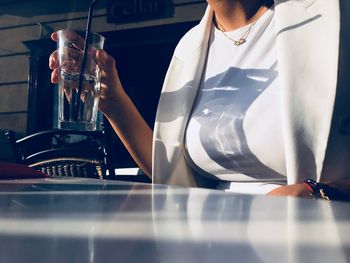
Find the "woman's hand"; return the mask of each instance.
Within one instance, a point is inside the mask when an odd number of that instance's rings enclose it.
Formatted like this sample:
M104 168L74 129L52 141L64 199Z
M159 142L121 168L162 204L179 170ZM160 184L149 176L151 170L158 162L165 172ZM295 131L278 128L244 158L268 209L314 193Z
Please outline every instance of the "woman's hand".
M333 182L329 182L321 183L321 185L324 191L326 196L331 200L344 201L350 201L350 179ZM268 193L268 195L275 196L292 196L299 197L312 198L311 192L308 188L305 183L299 183L297 184L287 185L275 189Z
M105 115L110 115L110 113L116 110L116 106L121 99L124 93L116 68L115 59L103 50L98 50L96 53L96 60L99 67L101 71L101 86L99 108Z
M123 89L117 72L114 58L108 54L103 50L97 50L96 52L88 54L94 57L100 69L101 73L101 86L99 108L105 115L111 114L111 112L115 111L115 105L118 105L118 102L123 94ZM77 56L82 56L82 52L78 52L83 49L84 44L84 40L77 34L72 31L65 37L70 38L72 44L72 48L69 48L69 53L76 59ZM51 77L51 82L55 84L59 82L58 54L57 50L51 54L49 60L49 66L52 70ZM51 35L52 40L58 42L58 37L56 32Z
M307 187L304 183L297 183L299 184L295 184L283 186L277 188L269 192L268 195L273 196L290 196L307 198L311 198L310 192Z

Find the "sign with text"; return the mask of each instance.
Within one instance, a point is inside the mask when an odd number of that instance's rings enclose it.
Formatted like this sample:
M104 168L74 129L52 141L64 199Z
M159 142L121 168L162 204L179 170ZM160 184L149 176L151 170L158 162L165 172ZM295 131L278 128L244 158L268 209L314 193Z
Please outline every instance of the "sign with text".
M111 23L123 23L162 18L167 16L167 9L172 7L168 0L107 0L107 21Z

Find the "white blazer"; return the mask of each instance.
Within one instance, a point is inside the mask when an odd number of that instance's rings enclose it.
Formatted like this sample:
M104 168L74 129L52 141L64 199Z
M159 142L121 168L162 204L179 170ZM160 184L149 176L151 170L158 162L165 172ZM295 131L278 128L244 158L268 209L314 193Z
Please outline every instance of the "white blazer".
M345 71L350 70L350 52L346 50L350 32L350 0L275 0L275 21L277 33L277 47L279 78L281 93L282 126L288 184L301 182L306 178L312 178L322 182L350 178L349 166L350 156L350 71L346 75ZM154 131L153 150L153 182L186 186L197 186L184 157L184 136L187 123L200 83L207 55L209 38L213 15L213 10L209 7L200 23L186 34L179 43L175 51L166 76L159 103Z

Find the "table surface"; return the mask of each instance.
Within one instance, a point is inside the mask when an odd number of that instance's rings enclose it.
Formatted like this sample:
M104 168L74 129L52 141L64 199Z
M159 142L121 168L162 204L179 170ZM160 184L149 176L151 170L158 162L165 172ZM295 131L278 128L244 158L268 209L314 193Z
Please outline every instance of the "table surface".
M242 195L227 193L222 191L190 188L190 189L157 185L75 178L49 178L47 179L0 181L0 262L156 262L246 262L250 263L261 262L350 262L350 204L341 202L329 202L294 198Z

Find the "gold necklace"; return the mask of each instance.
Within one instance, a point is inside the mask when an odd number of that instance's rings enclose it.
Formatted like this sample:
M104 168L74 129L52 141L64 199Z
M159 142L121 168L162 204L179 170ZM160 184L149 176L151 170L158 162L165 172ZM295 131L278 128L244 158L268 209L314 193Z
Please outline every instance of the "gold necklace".
M222 32L224 36L233 42L235 46L239 46L245 43L248 36L252 28L255 24L258 21L256 20L251 23L247 30L238 40L236 40L232 38L225 33L226 31L224 27L223 27L215 16L214 18L217 25L218 25L218 29Z

